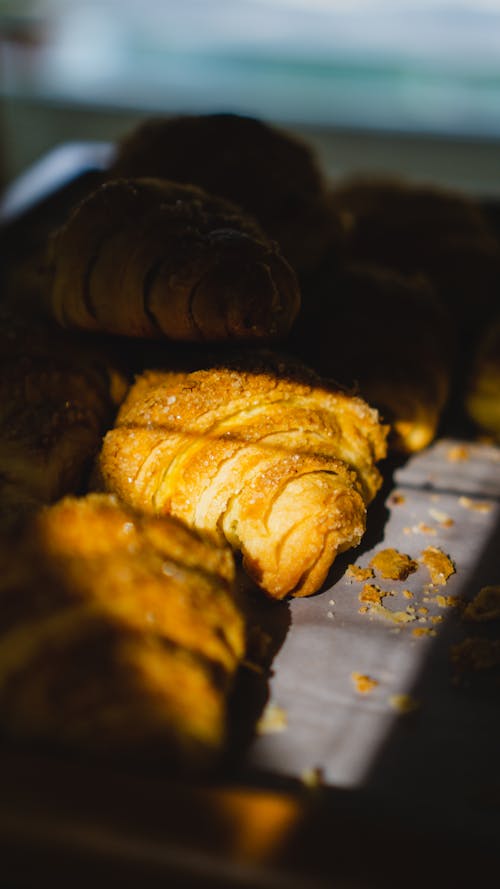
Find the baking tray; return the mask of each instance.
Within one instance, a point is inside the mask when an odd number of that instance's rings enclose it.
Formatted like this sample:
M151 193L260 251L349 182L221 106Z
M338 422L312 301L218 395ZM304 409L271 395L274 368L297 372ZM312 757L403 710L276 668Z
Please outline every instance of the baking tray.
M400 885L402 868L406 885L418 885L430 871L441 885L498 885L490 875L499 862L500 794L500 720L498 671L459 669L451 654L466 638L498 639L498 624L466 624L462 608L483 586L500 584L500 447L473 439L463 425L451 422L428 449L403 461L386 461L384 487L368 511L368 529L360 547L338 558L323 589L313 597L284 603L262 603L260 621L275 649L269 674L259 676L243 672L234 699L234 721L243 725L259 714L258 734L242 735L223 769L207 780L174 780L155 763L124 764L76 760L41 751L2 748L0 759L0 847L8 886L81 885L105 879L128 885L222 886L361 887ZM109 161L113 148L100 142L58 146L8 188L0 205L1 241L4 259L13 244L19 249L19 224L61 214ZM389 593L377 609L359 600L364 585L347 571L350 562L365 568L373 555L384 547L393 547L417 560L418 569L403 582L372 580ZM455 572L444 586L433 585L419 557L428 545L442 549L454 562Z

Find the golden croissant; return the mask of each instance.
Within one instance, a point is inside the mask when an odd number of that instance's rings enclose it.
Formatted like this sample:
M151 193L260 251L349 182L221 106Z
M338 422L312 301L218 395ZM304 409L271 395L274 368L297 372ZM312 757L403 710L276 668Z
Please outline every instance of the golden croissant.
M51 314L63 326L133 337L167 338L176 341L274 340L286 335L294 320L301 300L297 277L274 243L268 240L255 222L230 203L193 186L152 179L110 181L100 186L76 206L65 224L55 232L50 245L48 301Z
M174 764L204 765L220 754L226 742L228 696L244 650L244 622L233 596L234 560L228 547L221 549L172 518L144 517L118 504L112 496L92 494L82 498L68 497L42 510L30 521L15 547L3 547L0 586L0 722L4 734L21 741L35 740L92 753L118 754L142 751L165 753Z
M153 371L144 373L132 387L119 412L115 427L106 434L99 457L101 484L138 509L150 513L175 515L191 526L210 533L218 541L228 541L243 558L243 565L252 579L271 597L304 596L319 590L337 554L359 543L365 530L366 508L382 484L377 462L386 455L386 428L380 424L377 412L361 400L329 387L308 371L270 356L246 364L227 362L211 369L188 372Z

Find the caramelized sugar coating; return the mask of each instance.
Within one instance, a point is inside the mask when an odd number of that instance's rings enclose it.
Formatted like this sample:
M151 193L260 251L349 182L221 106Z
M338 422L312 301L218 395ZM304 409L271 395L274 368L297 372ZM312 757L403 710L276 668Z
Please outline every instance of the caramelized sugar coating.
M315 266L326 248L339 240L341 228L337 214L329 203L323 174L312 149L305 141L285 130L248 116L233 114L209 114L147 118L125 137L118 146L116 159L108 171L109 178L147 176L159 177L185 183L193 183L233 201L255 217L269 236L278 242L285 256L299 272Z
M134 337L163 337L178 341L272 340L285 336L296 316L301 301L296 275L273 243L268 240L255 223L226 201L195 187L159 180L141 179L112 181L101 186L79 204L55 236L52 243L52 282L49 305L54 318L64 326Z
M132 388L119 413L115 426L105 437L99 463L104 486L138 509L157 514L172 514L221 541L227 540L243 557L243 564L252 579L272 598L309 595L320 588L337 554L359 543L365 529L366 507L382 484L377 462L386 454L386 428L381 425L376 411L363 402L325 384L308 371L266 356L262 362L254 354L248 363L223 365L190 373L161 371L144 373Z
M217 547L172 518L160 519L138 515L107 495L92 495L82 498L69 497L41 510L25 530L16 548L3 547L4 570L0 579L0 719L5 733L24 740L34 739L91 752L120 753L151 750L168 754L174 763L196 765L211 762L225 744L227 698L244 646L244 623L233 598L234 565L230 549Z

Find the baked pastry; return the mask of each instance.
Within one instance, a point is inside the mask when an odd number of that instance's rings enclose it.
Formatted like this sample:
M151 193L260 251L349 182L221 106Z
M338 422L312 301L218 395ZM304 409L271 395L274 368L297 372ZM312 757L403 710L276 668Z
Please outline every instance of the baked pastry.
M226 197L254 216L267 234L278 242L283 253L299 273L314 268L327 248L337 243L342 231L337 214L329 202L325 179L312 147L298 136L284 129L249 116L234 114L204 114L146 118L117 145L117 154L107 173L108 178L150 176L199 185L211 193Z
M41 510L28 524L15 547L2 545L0 644L0 725L3 734L22 742L34 741L95 754L158 753L173 765L205 766L221 753L226 739L226 706L233 679L244 652L244 623L233 596L234 562L229 548L219 548L170 517L160 519L138 515L103 494L79 498L69 497Z
M393 178L358 176L337 183L332 190L332 200L343 221L346 234L346 252L351 261L372 263L390 268L405 274L424 274L434 285L437 296L451 313L454 322L467 343L490 316L496 305L500 272L500 250L498 240L485 213L474 199L458 191L431 185L418 184Z
M102 484L132 506L145 512L178 516L189 525L211 534L217 542L227 541L243 558L243 566L253 580L271 597L304 596L319 590L337 554L359 543L365 530L366 508L378 490L382 479L377 463L386 455L386 428L380 424L377 412L362 401L326 384L307 369L273 354L254 355L194 372L146 371L131 389L120 410L114 428L106 434L98 460Z
M254 222L229 203L194 187L162 180L115 180L101 186L76 207L65 225L56 232L51 244L51 282L48 299L51 314L62 326L134 337L161 337L177 341L274 340L286 335L296 316L301 299L296 275L275 246L267 239Z
M90 344L64 336L41 318L30 317L28 321L3 307L0 319L0 528L11 528L22 522L27 514L67 493L74 493L80 490L100 446L103 433L112 423L117 405L124 395L129 381L109 354Z
M500 442L500 316L497 316L482 332L477 344L469 373L465 385L465 409L468 416L473 422L477 429L493 437L496 441Z
M311 292L305 291L301 314L289 342L289 348L323 375L334 379L350 390L358 393L378 410L391 429L388 441L391 451L406 454L422 450L435 438L449 395L452 382L456 331L449 314L436 298L431 284L422 276L410 278L386 269L368 265L349 265L323 274Z

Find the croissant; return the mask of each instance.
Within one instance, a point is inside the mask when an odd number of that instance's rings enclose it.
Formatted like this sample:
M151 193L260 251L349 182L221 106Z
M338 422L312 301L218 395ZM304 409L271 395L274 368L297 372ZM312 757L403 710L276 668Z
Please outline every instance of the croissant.
M0 527L7 529L18 525L33 510L62 496L79 490L100 446L103 432L111 425L118 402L124 396L128 383L120 368L98 350L69 338L67 340L40 319L31 318L28 322L5 309L0 320Z
M286 335L296 316L301 299L296 275L277 249L262 233L256 223L222 198L214 197L196 187L158 180L115 180L102 185L76 206L66 223L52 237L50 253L51 284L48 289L49 310L60 325L133 337L165 337L177 341L210 341L276 339Z
M472 420L477 430L492 436L496 441L500 442L500 315L489 324L482 331L475 348L471 366L466 377L465 386L465 408L467 416Z
M489 220L476 200L459 191L431 185L417 184L393 178L355 177L337 183L331 192L333 204L343 220L346 233L346 251L351 261L371 263L390 268L404 274L424 274L433 284L438 298L451 314L458 332L463 335L465 344L470 343L472 333L481 328L496 306L500 271L500 251L498 241Z
M432 284L421 276L411 278L389 270L366 265L349 265L324 273L311 292L305 290L301 315L288 344L291 350L321 373L356 391L378 410L390 427L389 448L393 453L408 454L424 449L436 436L451 389L453 372L455 329L447 311L436 298Z
M214 194L218 194L230 200L255 217L269 237L277 241L284 255L299 274L315 267L326 250L341 239L342 229L338 215L329 201L325 179L313 149L305 140L287 130L246 115L232 114L201 114L147 118L130 131L118 144L115 158L106 173L109 178L137 177L148 176L195 184Z
M18 741L35 741L92 754L167 753L171 763L198 767L214 762L226 744L228 694L244 650L244 623L233 595L234 562L229 548L219 548L171 517L157 518L138 515L107 495L92 494L82 498L68 497L42 510L29 522L15 547L4 547L0 585L0 721L3 733Z
M119 412L114 428L106 434L98 459L100 483L129 504L148 513L171 514L208 533L220 542L226 541L242 555L243 565L252 580L272 598L309 595L320 588L337 554L359 543L366 527L366 509L382 482L377 463L386 453L386 428L379 422L378 413L363 401L326 385L307 369L282 360L277 355L251 356L193 372L146 371L132 387Z

